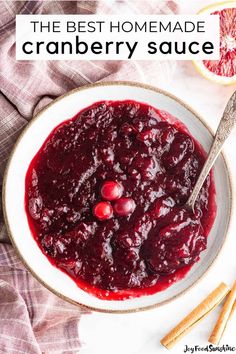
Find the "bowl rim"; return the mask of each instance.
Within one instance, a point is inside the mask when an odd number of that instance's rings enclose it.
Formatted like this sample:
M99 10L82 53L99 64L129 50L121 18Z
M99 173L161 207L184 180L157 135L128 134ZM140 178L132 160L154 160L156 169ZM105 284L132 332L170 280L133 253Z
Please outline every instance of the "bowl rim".
M82 304L74 300L65 295L63 295L52 287L45 283L45 281L35 273L26 260L22 255L15 242L13 232L12 234L6 208L6 183L10 166L12 161L13 156L17 148L29 127L50 107L55 103L74 93L97 87L106 86L125 86L136 87L156 92L174 100L194 115L206 128L212 137L214 137L214 132L202 116L193 109L181 99L166 91L152 85L131 81L122 81L107 81L88 84L71 90L60 96L55 99L43 108L33 117L20 134L15 143L10 154L4 173L2 189L2 203L3 215L8 236L15 250L23 265L28 269L35 279L41 283L44 287L63 300L76 306L84 309L101 313L120 314L125 314L139 312L157 308L158 307L168 304L185 294L199 283L206 275L215 262L224 247L227 235L232 225L232 217L234 205L234 191L232 175L229 166L228 160L223 151L219 154L222 156L224 162L229 183L229 212L227 220L226 229L224 233L222 245L203 274L198 276L197 280L192 285L166 300L147 306L125 310L113 310L102 308L98 308Z

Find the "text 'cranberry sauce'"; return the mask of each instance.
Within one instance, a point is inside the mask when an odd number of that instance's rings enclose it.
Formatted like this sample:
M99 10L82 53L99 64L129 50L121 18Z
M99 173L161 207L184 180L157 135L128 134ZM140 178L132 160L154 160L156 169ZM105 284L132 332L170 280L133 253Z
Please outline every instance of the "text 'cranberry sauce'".
M199 255L207 247L207 237L214 221L216 209L213 177L209 175L197 200L195 215L183 207L191 192L205 161L204 151L188 132L184 125L168 113L138 102L128 100L98 102L80 112L73 118L64 122L54 129L32 161L27 172L25 202L27 215L32 233L39 246L51 263L65 272L83 289L102 299L118 300L155 293L164 289L183 277L195 262L199 260Z

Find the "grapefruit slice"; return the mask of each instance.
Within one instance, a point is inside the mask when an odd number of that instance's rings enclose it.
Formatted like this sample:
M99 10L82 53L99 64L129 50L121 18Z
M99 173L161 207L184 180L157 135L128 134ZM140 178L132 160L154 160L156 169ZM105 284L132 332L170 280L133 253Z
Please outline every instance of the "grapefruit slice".
M194 61L195 66L202 75L208 79L221 84L231 84L236 83L236 1L230 1L228 2L220 3L208 6L199 11L199 14L219 14L220 20L220 60L212 60Z

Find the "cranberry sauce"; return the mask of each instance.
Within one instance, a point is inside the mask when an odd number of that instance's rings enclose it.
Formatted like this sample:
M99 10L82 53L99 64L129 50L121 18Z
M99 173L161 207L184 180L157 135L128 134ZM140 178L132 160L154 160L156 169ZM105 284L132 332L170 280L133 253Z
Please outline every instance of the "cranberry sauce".
M210 174L207 179L197 200L195 214L188 211L183 206L190 194L205 161L204 151L179 121L169 114L142 103L127 101L107 101L96 103L80 112L73 118L64 122L54 129L32 161L27 172L26 181L25 206L31 231L39 246L50 262L65 272L83 289L100 298L121 300L126 298L155 293L164 289L183 277L195 262L199 260L199 255L207 247L207 237L215 218L215 193L213 180Z

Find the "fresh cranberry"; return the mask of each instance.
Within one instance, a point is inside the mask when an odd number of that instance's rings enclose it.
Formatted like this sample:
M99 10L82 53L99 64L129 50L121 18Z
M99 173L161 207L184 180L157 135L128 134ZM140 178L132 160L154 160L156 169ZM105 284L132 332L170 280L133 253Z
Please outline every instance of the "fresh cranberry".
M113 212L111 204L108 202L99 202L98 205L97 203L93 209L93 212L96 217L100 220L107 220L111 218L113 214Z
M133 212L136 206L134 201L132 198L126 197L125 197L118 199L114 204L114 211L117 215L122 216L127 216Z
M105 200L109 200L110 201L118 199L121 197L123 190L122 186L117 182L113 181L106 181L102 186L101 191L101 195Z

